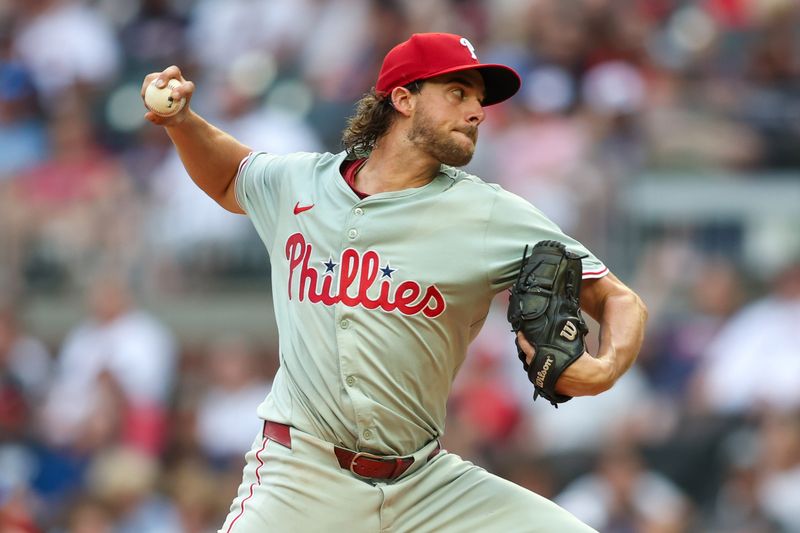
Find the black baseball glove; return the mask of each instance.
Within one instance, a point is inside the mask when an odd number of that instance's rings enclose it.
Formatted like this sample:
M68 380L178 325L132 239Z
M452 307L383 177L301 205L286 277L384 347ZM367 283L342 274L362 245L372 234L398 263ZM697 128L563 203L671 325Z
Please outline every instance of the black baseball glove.
M581 257L567 250L564 244L557 241L541 241L534 246L530 255L526 246L517 280L510 290L511 294L508 311L508 319L515 333L521 331L525 337L536 349L535 357L529 366L526 361L526 355L517 343L518 353L529 379L534 385L534 401L540 394L554 405L568 401L572 397L555 393L555 384L562 372L585 352L584 338L588 330L580 312L579 297L582 275Z

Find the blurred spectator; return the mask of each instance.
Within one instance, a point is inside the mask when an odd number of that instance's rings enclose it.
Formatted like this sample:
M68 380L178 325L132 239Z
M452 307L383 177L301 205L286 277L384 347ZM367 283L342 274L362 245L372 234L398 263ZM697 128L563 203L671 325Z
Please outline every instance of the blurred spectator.
M574 232L580 224L581 207L592 199L596 200L602 189L602 177L586 165L590 149L589 138L577 118L558 113L538 111L529 107L516 109L509 124L493 134L481 148L482 168L492 168L487 178L530 201L541 209L566 231ZM538 104L530 101L529 106Z
M139 203L131 188L131 182L117 159L99 144L83 102L76 98L62 101L49 125L52 150L49 159L16 176L0 217L3 223L2 231L10 233L10 241L17 246L9 250L12 273L21 276L26 269L31 276L49 269L66 268L71 282L81 282L99 265L109 268L129 269L137 252L137 222Z
M51 370L51 357L47 348L42 341L27 333L20 322L18 312L10 306L3 306L0 302L0 375L19 384L24 396L28 402L37 403L47 391Z
M703 531L710 533L776 533L780 531L778 524L767 516L758 499L759 483L758 466L752 457L744 457L753 454L752 450L743 450L736 453L728 467L725 475L721 482L717 497L711 506Z
M119 68L120 60L120 49L111 24L94 9L79 0L28 0L16 3L20 9L20 24L15 37L15 50L23 62L32 72L35 85L43 97L43 103L48 106L57 103L67 90L76 86L99 87L111 81Z
M244 338L223 338L213 343L209 348L205 375L208 382L197 407L197 440L202 453L216 465L226 467L233 463L239 468L242 454L249 449L260 428L260 421L256 415L256 409L272 387L259 370L257 355Z
M37 114L39 107L36 93L28 71L15 55L11 47L12 42L11 35L0 22L0 155L0 187L10 177L44 158L47 150L45 122Z
M755 35L744 68L749 85L744 91L743 100L739 113L741 118L753 127L764 139L764 163L770 167L795 168L800 164L800 157L796 148L800 140L800 62L800 46L798 42L800 22L800 6L795 2L774 2L772 6L764 5L763 20Z
M16 489L0 495L0 532L5 533L43 533L43 531L37 524L33 515L34 511L31 504L33 497L27 489Z
M580 90L584 110L581 114L583 121L582 128L588 131L591 136L592 151L587 166L595 167L605 183L604 188L596 185L592 195L582 208L586 214L582 231L596 238L608 238L603 234L598 234L596 227L613 216L619 205L622 192L639 176L645 167L647 156L646 139L642 117L647 107L647 94L650 85L646 68L640 64L638 54L632 52L624 53L625 45L616 44L623 47L622 51L613 48L599 54L630 56L631 61L609 60L599 62L588 68L582 80Z
M320 10L315 29L304 46L302 57L304 77L309 80L316 93L325 101L352 101L352 97L362 94L374 83L375 68L371 42L373 29L371 21L375 9L369 3L356 0L332 0L325 3Z
M87 472L87 491L91 497L100 501L113 515L115 533L173 533L181 531L180 520L175 506L161 494L157 490L160 472L158 461L154 458L129 447L113 447L98 453Z
M441 9L443 3L431 2L405 2L398 0L361 1L357 0L334 0L320 5L315 30L308 35L308 40L298 55L302 78L316 97L310 117L320 137L328 150L337 151L341 149L341 132L346 118L351 114L353 101L359 98L373 86L383 57L394 45L408 37L408 19L415 6L426 8ZM436 31L445 31L442 27L433 25ZM431 18L425 18L426 23L431 24Z
M448 431L445 442L447 448L461 455L472 457L484 457L500 451L509 445L521 419L521 411L517 396L507 383L500 357L513 356L509 353L473 350L470 356L470 362L466 364L453 387L448 407Z
M710 343L706 351L699 377L701 390L708 408L714 412L724 414L743 414L764 409L800 408L800 358L798 354L798 343L791 340L799 332L800 316L800 261L787 266L773 278L770 293L745 307L730 318ZM766 356L770 364L765 364Z
M255 51L268 53L281 64L288 62L298 54L315 25L317 12L320 8L308 0L201 0L193 6L188 35L188 47L193 59L212 80L227 76L230 62L243 55Z
M207 89L212 93L212 100L217 103L219 116L217 120L223 130L230 133L255 150L262 150L277 154L285 154L298 151L319 151L324 149L320 140L315 131L307 122L302 111L296 112L289 108L281 107L270 101L270 84L273 79L264 79L261 84L248 84L248 81L254 80L263 66L257 62L250 64L244 63L230 70L227 77L212 84Z
M15 311L10 307L0 307L0 531L18 531L37 532L34 519L39 501L31 486L39 466L32 445L34 437L30 422L36 406L48 384L50 359L46 349L39 340L26 334L19 325Z
M86 426L98 421L92 416L105 412L109 419L101 425L118 424L119 437L111 436L112 442L117 439L146 453L155 454L161 450L165 437L168 408L174 377L176 346L171 333L153 316L136 308L126 284L117 277L107 276L95 280L88 292L90 315L70 332L58 357L58 371L43 411L44 430L47 440L58 445L77 445L93 435ZM110 411L108 394L118 399L120 412Z
M686 530L690 517L691 505L680 489L664 476L648 468L637 451L622 442L603 448L594 471L573 481L555 498L556 502L599 531L606 533L625 533L630 532L653 533L678 533Z
M172 0L139 0L136 12L119 32L122 51L126 60L126 70L137 76L162 69L172 64L184 64L186 56L186 27L188 22L183 15L176 10Z
M230 508L230 494L235 493L241 478L241 464L237 464L237 468L230 470L231 480L219 475L206 460L194 457L185 457L166 473L168 494L174 502L179 516L182 533L212 533L223 521Z
M659 76L651 83L649 105L644 109L643 121L649 155L648 164L655 168L716 169L744 169L754 166L762 156L763 142L756 132L746 125L724 114L714 112L710 104L703 105L703 95L698 95L704 88L683 78L671 76ZM723 92L727 90L723 80L711 79L708 83L708 92ZM710 100L721 97L708 95Z
M83 497L74 502L68 513L65 531L68 533L115 533L114 526L114 517L107 505L97 498Z
M678 403L687 399L688 389L708 345L732 314L738 310L744 299L744 281L734 264L721 257L710 257L694 268L682 269L683 275L689 278L684 281L689 287L677 287L671 292L673 305L649 333L646 348L640 358L640 362L650 381L658 392ZM686 291L686 300L676 298ZM677 304L685 301L685 305Z
M764 418L759 437L760 442L759 465L760 482L758 492L758 500L766 515L773 519L785 531L800 531L800 409L771 411Z
M30 519L33 512L32 504L36 498L29 494L31 482L37 467L35 456L29 448L29 425L31 406L27 403L21 387L0 369L0 532L5 531L6 521L18 516L18 520Z

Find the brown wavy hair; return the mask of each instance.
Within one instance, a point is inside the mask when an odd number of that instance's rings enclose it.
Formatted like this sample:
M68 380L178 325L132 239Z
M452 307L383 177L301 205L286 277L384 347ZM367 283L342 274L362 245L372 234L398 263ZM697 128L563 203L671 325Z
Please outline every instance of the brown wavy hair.
M342 135L342 143L348 155L358 157L367 157L373 149L376 143L388 130L394 121L396 113L389 96L379 95L373 87L369 93L365 94L355 105L355 113L347 119L347 124ZM421 89L421 82L416 81L403 86L416 95Z

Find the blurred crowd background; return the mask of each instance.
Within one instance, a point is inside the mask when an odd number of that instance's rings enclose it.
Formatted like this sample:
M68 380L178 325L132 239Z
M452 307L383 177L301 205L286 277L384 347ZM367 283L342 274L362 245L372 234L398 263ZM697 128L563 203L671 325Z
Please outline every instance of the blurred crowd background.
M252 147L277 153L341 149L339 136L355 100L371 88L384 53L414 31L451 31L469 37L482 61L510 63L525 80L514 99L489 109L471 171L525 197L586 244L645 299L652 317L639 363L605 395L573 400L555 410L541 400L533 404L505 319L501 294L453 389L445 447L558 502L602 532L790 533L800 530L800 1L791 0L0 0L0 533L206 533L220 526L240 480L244 454L259 428L254 409L269 390L278 359L266 254L248 220L218 208L191 184L162 129L145 123L139 93L144 75L176 63L198 86L193 108Z

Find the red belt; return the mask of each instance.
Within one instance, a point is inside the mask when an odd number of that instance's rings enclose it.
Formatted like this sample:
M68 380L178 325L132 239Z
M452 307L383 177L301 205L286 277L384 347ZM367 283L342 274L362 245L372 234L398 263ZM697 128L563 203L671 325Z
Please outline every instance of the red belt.
M366 452L357 452L334 445L334 453L341 468L345 469L361 477L376 479L385 479L392 480L399 477L408 470L415 461L414 456L398 457L384 457ZM290 426L272 421L264 421L263 436L291 449L291 443ZM427 456L426 462L438 454L441 449L441 445L437 442L435 449Z

